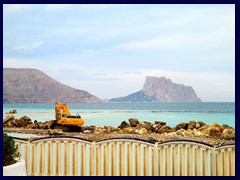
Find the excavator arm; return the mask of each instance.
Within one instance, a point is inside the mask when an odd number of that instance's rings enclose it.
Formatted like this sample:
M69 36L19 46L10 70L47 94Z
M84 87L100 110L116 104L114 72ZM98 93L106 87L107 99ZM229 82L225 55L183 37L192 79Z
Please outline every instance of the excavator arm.
M81 116L74 116L70 114L70 111L67 105L63 103L56 102L55 105L55 114L56 122L53 124L52 124L51 128L55 129L58 128L63 129L63 131L66 131L79 132L81 128L79 127L83 125L84 125L84 119L81 118Z
M68 116L72 115L70 113L70 111L67 105L65 104L56 102L55 107L55 116L57 120L57 117L60 112L66 114Z

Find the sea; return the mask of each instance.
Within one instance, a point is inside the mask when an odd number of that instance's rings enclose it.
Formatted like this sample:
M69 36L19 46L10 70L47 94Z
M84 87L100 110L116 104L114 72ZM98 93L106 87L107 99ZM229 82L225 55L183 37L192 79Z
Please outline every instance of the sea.
M217 123L221 125L226 124L234 128L235 128L235 102L197 102L195 103L67 103L68 106L72 115L79 114L85 120L85 125L106 126L112 126L116 127L120 125L122 121L129 122L129 118L136 118L141 122L145 121L153 123L156 121L166 122L168 126L173 127L182 122L187 122L191 120L198 121L202 121L209 124ZM18 114L14 114L15 118L20 118L23 116L29 116L33 121L35 120L44 122L55 118L55 103L14 103L12 104L3 104L3 120L7 115L8 111L17 110ZM29 134L6 133L9 135L14 137L27 138L32 136L36 137L39 135ZM25 158L24 149L22 145L21 154L23 155L23 159ZM37 158L40 159L40 146L38 146L38 151ZM64 168L65 166L62 160L62 173L65 172ZM72 164L70 159L70 172L72 172ZM40 173L40 164L37 168L37 172ZM88 174L89 172L89 166L85 166ZM54 160L54 174L56 167L56 163ZM45 174L48 165L45 163ZM86 164L89 165L89 160L87 157ZM45 162L47 162L48 156L45 156ZM64 152L64 148L62 145L62 152ZM70 146L70 152L72 151L72 146ZM56 155L54 152L54 159L56 159ZM143 159L139 160L142 164ZM80 163L78 165L78 170L80 167ZM86 153L90 153L87 150ZM49 154L46 151L45 154ZM36 162L40 163L40 160ZM70 157L72 156L71 152ZM81 162L80 158L79 162ZM119 171L117 171L118 175Z
M173 127L182 122L187 122L191 120L196 121L202 121L208 124L212 124L216 122L221 125L226 124L234 128L235 128L235 102L184 102L152 103L113 103L108 102L104 103L67 103L68 106L72 115L80 114L80 115L84 120L86 126L90 125L101 126L112 126L116 127L120 125L122 121L129 122L129 118L137 118L141 122L146 121L151 123L155 123L155 121L159 121L166 122L167 126ZM3 106L3 119L7 116L9 111L16 110L18 114L14 114L15 118L20 118L23 116L28 116L33 121L35 120L43 122L55 119L55 103L4 103Z

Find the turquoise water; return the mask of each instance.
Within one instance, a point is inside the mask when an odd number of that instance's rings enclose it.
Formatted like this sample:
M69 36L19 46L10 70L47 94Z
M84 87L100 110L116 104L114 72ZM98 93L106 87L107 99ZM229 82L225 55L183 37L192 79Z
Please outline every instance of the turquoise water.
M179 122L188 122L189 120L202 121L208 124L216 122L220 124L227 124L235 128L235 103L67 103L72 114L80 113L84 119L86 125L93 124L97 126L104 126L110 125L115 127L120 125L122 121L128 121L128 119L132 117L137 118L141 121L148 121L152 123L156 121L163 121L172 127L176 126ZM32 120L43 121L50 120L55 118L55 103L20 103L18 104L3 104L3 119L8 115L4 114L14 109L19 113L13 115L17 118L24 116L29 116ZM7 133L11 136L16 137L27 138L32 136L35 137L39 137L34 134L29 134ZM56 153L54 153L53 162L54 175L56 170ZM37 159L38 165L40 161L40 147L38 144ZM89 174L89 159L87 158L86 161L86 169ZM47 169L48 156L45 156L45 174ZM70 153L70 172L72 172L72 162L71 164L72 154ZM25 158L24 149L22 145L21 152L23 159ZM46 144L45 151L45 155L47 155L48 147ZM64 172L64 163L62 160L62 172ZM89 157L89 150L86 151L86 156ZM40 166L37 166L37 172L39 173ZM72 152L72 146L70 146L69 153ZM81 162L80 156L78 156L78 161ZM64 147L62 145L62 153L64 151ZM80 162L78 165L78 170L80 167ZM55 148L53 152L57 152ZM139 156L143 157L143 153ZM64 152L62 158L63 159Z
M140 122L145 121L153 123L156 121L162 121L166 122L168 126L173 127L177 124L181 122L188 122L189 120L202 121L208 124L212 124L215 122L219 123L220 125L225 124L235 128L235 102L217 103L212 103L202 102L200 103L67 103L70 110L71 114L75 115L75 114L79 113L85 121L85 125L108 126L108 125L116 127L120 125L122 121L128 121L129 118L138 118ZM14 114L15 118L19 118L23 116L27 116L33 120L42 121L53 120L55 117L55 103L15 103L13 104L3 104L3 120L8 114L4 114L14 109L17 110L18 114Z

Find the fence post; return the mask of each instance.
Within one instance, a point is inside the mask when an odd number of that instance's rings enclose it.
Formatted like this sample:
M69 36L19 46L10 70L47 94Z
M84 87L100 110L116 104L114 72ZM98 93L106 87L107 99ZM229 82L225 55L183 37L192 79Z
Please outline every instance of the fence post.
M216 164L217 166L216 162L217 164L216 159L216 151L214 146L212 149L213 150L212 153L212 160L211 158L212 162L211 164L212 166L211 171L211 175L214 176L218 175L216 173Z
M26 165L26 169L27 175L31 175L29 173L29 167L30 161L29 163L30 159L29 156L30 158L30 153L29 155L30 151L30 145L29 141L28 141L24 148L25 153L24 154L25 161Z
M82 144L81 147L81 164L82 162L81 166L82 164L81 169L81 174L82 176L86 176L86 144Z
M32 146L32 175L34 176L38 175L36 174L37 168L36 170L37 166L36 168L37 160L37 145L35 142Z
M109 165L108 161L109 155L108 150L109 152L108 147L109 147L107 142L106 145L105 143L103 147L104 157L104 176L108 176L109 174L108 167L109 169L108 165Z
M158 174L158 170L157 172L158 166L157 168L158 162L158 144L156 141L153 148L152 161L152 174L153 176L157 176Z
M90 148L90 176L92 176L96 175L96 156L95 152L96 152L95 142L92 142L92 144Z
M112 175L115 176L117 175L117 162L116 164L117 160L116 162L117 153L116 149L117 143L115 142L113 142L112 147Z
M232 148L231 153L231 174L229 175L234 176L235 176L235 148Z
M120 176L124 176L125 175L124 170L125 170L124 167L124 144L126 143L122 142L119 144L120 148Z
M128 165L128 169L127 173L129 173L126 175L131 176L132 176L133 171L132 173L133 169L132 168L132 144L134 143L130 142L131 143L127 144L127 150L128 154L127 152L128 159L127 157Z
M52 141L48 143L48 152L49 150L48 155L48 162L49 160L48 165L48 175L52 176L53 174L53 141Z

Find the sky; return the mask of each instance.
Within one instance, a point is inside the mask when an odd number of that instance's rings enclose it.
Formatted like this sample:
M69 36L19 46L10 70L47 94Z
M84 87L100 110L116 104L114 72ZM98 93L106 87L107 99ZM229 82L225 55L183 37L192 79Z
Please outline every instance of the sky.
M38 69L49 76L62 83L77 89L85 90L102 99L107 99L129 95L142 89L147 76L165 77L171 79L174 83L192 86L199 98L205 102L235 102L235 4L230 4L100 4L3 4L3 68L31 68Z

